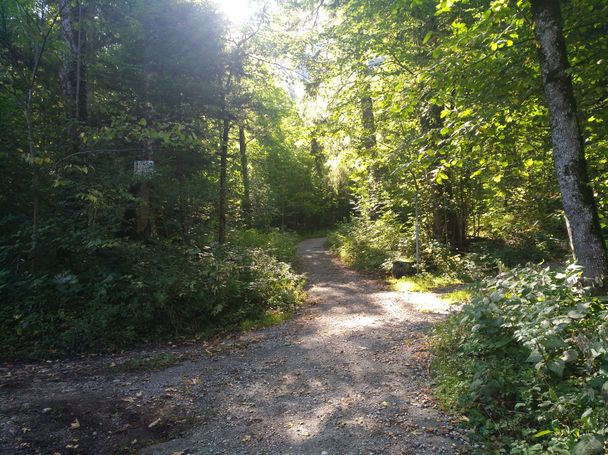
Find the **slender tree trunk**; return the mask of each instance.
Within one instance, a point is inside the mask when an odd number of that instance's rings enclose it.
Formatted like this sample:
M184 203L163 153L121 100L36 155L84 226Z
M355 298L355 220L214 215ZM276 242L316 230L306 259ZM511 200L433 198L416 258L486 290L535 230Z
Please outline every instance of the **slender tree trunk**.
M67 44L67 49L63 56L59 73L66 105L66 112L68 120L67 131L73 154L80 148L79 124L87 119L87 93L84 74L86 69L83 62L85 34L83 30L83 4L79 1L75 7L67 0L61 0L60 4L61 10L61 20L60 27L62 39Z
M378 195L380 184L376 161L377 157L377 145L376 128L373 107L373 101L369 93L371 89L370 84L366 82L364 95L360 98L361 114L361 118L363 129L363 139L362 137L363 146L367 153L371 164L368 177L369 210L368 215L371 220L377 219L381 210L381 202Z
M34 136L34 129L32 116L35 84L42 57L49 39L51 33L59 18L57 14L52 20L43 36L42 42L35 47L35 55L32 64L30 79L27 87L24 111L24 115L26 123L29 155L32 171L32 224L31 247L31 270L35 272L38 252L38 232L40 201L40 190L39 186L40 178L37 158L37 151ZM42 16L40 22L44 23L46 17ZM60 6L60 15L63 7L64 6Z
M453 174L448 168L442 171L449 176L448 180L440 183L436 182L434 177L431 177L429 184L431 188L432 212L432 227L433 231L432 238L442 243L449 244L454 248L460 248L462 244L460 233L460 218L463 214L458 213L453 203ZM439 132L444 123L441 117L442 106L432 103L428 103L425 107L420 118L420 122L422 131L430 133L432 143L438 150L438 155L431 167L430 171L437 171L440 166L441 159L446 157L445 152L437 144L439 141Z
M323 155L322 148L318 141L316 137L313 136L311 140L310 152L313 157L315 161L315 168L317 175L321 177L323 174Z
M362 124L364 132L363 143L366 150L370 152L371 158L375 158L375 148L377 145L376 130L375 119L373 109L373 101L370 95L366 92L361 98L360 102L361 106ZM366 90L370 91L369 85Z
M188 201L186 193L186 189L185 174L183 169L179 169L177 175L178 181L179 195L178 193L179 208L181 223L180 222L181 228L182 240L184 243L188 243L189 239L190 222L189 218L188 207Z
M245 129L243 125L239 125L239 146L241 166L241 172L243 188L242 215L246 226L250 227L252 224L251 198L250 191L250 185L248 167L247 146L246 142Z
M150 57L149 43L154 29L150 27L151 19L148 11L146 11L143 30L145 39L143 65L143 88L142 97L144 106L142 114L146 121L146 125L150 128L153 126L155 117L154 112L154 107L150 99L150 93L152 85L154 81L154 64ZM151 192L151 185L150 178L153 176L144 171L144 174L138 177L142 180L138 183L137 194L139 198L139 202L136 211L136 227L138 238L143 239L148 238L152 232L152 215ZM144 161L153 161L153 140L149 138L143 144L143 153L141 158Z
M570 241L574 257L583 268L584 276L592 280L597 289L605 287L608 274L608 259L604 242L602 236L595 202L588 177L584 149L584 143L577 117L577 109L571 80L567 72L569 66L562 24L560 5L557 0L532 0L532 12L539 53L541 71L546 99L549 111L552 137L554 162L566 217Z
M226 242L226 228L227 192L227 163L228 143L230 127L230 122L225 112L224 115L221 141L220 146L220 182L219 205L219 221L218 240L221 245Z

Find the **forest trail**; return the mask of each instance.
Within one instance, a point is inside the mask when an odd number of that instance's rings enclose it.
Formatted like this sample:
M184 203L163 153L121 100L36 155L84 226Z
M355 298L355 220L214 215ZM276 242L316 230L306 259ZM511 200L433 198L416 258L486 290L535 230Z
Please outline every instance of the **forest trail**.
M425 331L444 316L438 313L417 310L406 294L388 291L383 283L366 278L340 264L324 247L324 239L310 239L299 245L299 269L308 275L309 304L285 324L247 333L200 351L200 343L178 352L191 359L158 371L101 374L98 364L112 359L95 360L86 368L49 365L46 371L32 369L28 383L0 388L0 450L22 446L18 453L35 453L35 447L63 453L61 447L80 446L65 453L118 453L171 454L446 454L465 453L461 435L448 418L440 413L429 396ZM10 419L11 410L20 417Z
M218 411L218 417L186 438L165 443L147 450L148 454L192 453L307 454L455 454L450 437L452 427L434 409L427 394L426 355L422 348L423 332L439 318L436 314L416 312L399 294L387 291L381 283L367 279L341 265L324 249L325 239L310 239L299 245L299 269L308 275L309 306L287 324L259 332L260 341L241 352L219 358L203 371L206 387L204 401Z

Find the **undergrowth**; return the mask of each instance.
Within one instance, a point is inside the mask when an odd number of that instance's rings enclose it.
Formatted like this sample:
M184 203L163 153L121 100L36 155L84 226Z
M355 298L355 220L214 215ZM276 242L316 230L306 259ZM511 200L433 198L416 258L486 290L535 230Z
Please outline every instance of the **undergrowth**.
M303 300L303 278L294 273L289 263L295 258L297 235L277 231L262 232L250 230L233 234L226 245L187 245L158 241L134 242L129 240L75 239L58 237L55 241L56 256L50 269L41 264L36 271L16 267L0 269L0 341L1 357L9 359L19 357L36 358L73 353L115 349L143 342L187 337L219 330L239 330L243 321L265 321L269 314L288 313ZM12 246L5 246L0 252L4 264L11 263Z
M469 241L464 251L455 251L445 244L429 238L423 234L420 241L418 274L392 281L393 287L413 291L428 291L447 286L477 281L487 276L494 275L507 268L525 264L530 262L559 261L563 258L564 252L557 240L550 236L541 236L516 243L507 243L497 239L476 238ZM386 276L390 274L394 261L405 261L415 265L415 234L412 227L401 223L396 215L387 210L379 218L372 220L362 217L356 217L339 225L337 229L328 236L328 245L346 264L358 270L368 273Z
M436 327L432 340L433 365L438 395L445 406L466 416L475 435L483 445L482 453L507 453L515 455L562 454L592 455L605 453L608 429L608 312L603 299L591 297L580 285L580 270L572 265L563 272L529 266L508 271L482 281L475 291L471 301L460 314L455 315Z
M461 285L463 281L456 277L448 275L435 275L427 273L396 279L394 278L388 279L392 289L396 291L425 292L433 291L445 287Z

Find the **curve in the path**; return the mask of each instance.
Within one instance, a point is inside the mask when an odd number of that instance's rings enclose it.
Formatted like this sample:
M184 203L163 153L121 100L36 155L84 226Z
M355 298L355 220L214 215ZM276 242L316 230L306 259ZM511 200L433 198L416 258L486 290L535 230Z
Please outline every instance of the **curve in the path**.
M309 305L288 323L251 334L250 338L256 341L243 349L232 351L188 365L187 370L201 369L203 384L194 404L209 413L209 419L188 436L148 448L144 453L157 454L308 454L450 454L458 452L453 426L435 408L428 396L428 380L423 342L425 330L443 316L416 310L405 295L387 291L381 283L367 279L337 262L325 249L324 239L310 239L299 245L299 269L308 275ZM162 375L155 379L162 385Z

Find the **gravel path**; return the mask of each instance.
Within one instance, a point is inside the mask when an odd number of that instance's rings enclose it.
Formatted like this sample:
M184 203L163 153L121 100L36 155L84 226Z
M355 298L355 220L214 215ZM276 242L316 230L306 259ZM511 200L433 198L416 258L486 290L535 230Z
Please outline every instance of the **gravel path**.
M452 426L435 409L427 394L426 356L421 347L424 330L439 319L435 314L419 312L403 300L403 294L388 292L382 284L369 280L339 264L324 248L324 239L312 239L300 243L300 269L308 275L310 300L313 304L288 323L259 333L263 339L238 353L218 357L202 371L205 382L203 401L218 411L217 417L185 438L148 448L146 454L169 454L182 451L191 454L225 453L270 454L455 454Z
M443 317L437 305L431 305L432 310L421 311L410 294L390 292L382 283L365 278L341 265L325 250L323 238L301 242L299 249L299 269L308 275L309 304L287 323L243 335L202 350L200 345L187 348L189 360L159 371L115 374L66 374L64 365L48 368L52 373L48 379L34 380L25 387L15 389L10 399L0 406L0 453L54 453L143 453L148 455L195 454L446 454L467 453L461 436L447 417L438 412L429 396L425 334L428 328ZM27 434L37 425L50 420L57 424L45 432L51 435L44 443ZM120 409L102 410L109 403L120 404ZM11 391L0 387L0 401ZM54 415L59 403L64 411ZM96 363L115 361L104 357ZM95 406L99 415L85 408ZM19 371L13 370L9 375L19 377Z

